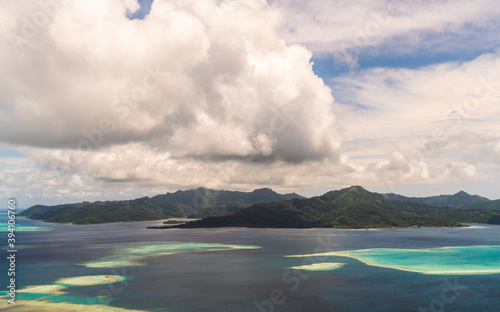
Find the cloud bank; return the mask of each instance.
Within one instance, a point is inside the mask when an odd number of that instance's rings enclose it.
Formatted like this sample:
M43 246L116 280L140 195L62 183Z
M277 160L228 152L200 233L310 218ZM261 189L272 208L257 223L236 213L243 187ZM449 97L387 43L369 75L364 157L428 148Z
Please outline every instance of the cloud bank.
M40 198L76 199L130 197L201 186L219 189L251 189L266 186L282 191L327 190L354 184L379 187L393 192L396 184L445 184L498 177L494 169L500 159L498 127L500 88L500 58L497 52L499 10L493 0L475 2L438 0L403 3L395 1L278 1L154 0L149 13L142 19L132 18L145 10L134 0L42 0L7 2L0 8L0 67L3 71L0 81L0 193ZM449 61L418 68L377 67L357 68L358 56L390 57L451 54L461 50L468 60ZM324 81L313 72L312 57L326 56L352 65L352 71L329 75L335 79ZM1 147L21 152L29 157L1 157Z
M264 1L154 1L149 14L142 20L126 18L139 8L135 1L48 1L8 3L0 10L3 30L8 35L1 38L0 65L3 70L0 86L0 141L20 147L43 170L108 182L121 183L139 182L148 185L160 184L175 187L204 185L215 179L229 183L235 178L228 168L241 166L252 176L253 164L263 163L293 166L307 162L337 162L342 141L332 109L333 99L330 88L312 71L311 52L301 45L287 45L277 32L283 16ZM274 179L268 176L248 179L251 186ZM276 181L284 180L279 174ZM236 170L236 176L244 173Z

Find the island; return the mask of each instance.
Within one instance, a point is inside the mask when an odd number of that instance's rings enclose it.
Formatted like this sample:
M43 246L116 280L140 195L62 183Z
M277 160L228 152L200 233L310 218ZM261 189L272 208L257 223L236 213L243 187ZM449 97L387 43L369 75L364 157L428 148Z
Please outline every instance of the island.
M252 227L257 228L328 228L351 229L404 227L461 227L465 223L500 224L500 201L494 201L475 195L470 195L462 191L452 195L441 195L424 198L408 197L395 194L382 194L370 192L359 185L328 192L320 196L306 198L294 193L286 194L279 194L267 188L247 192L215 190L201 188L130 200L95 202L88 202L51 206L35 205L18 215L50 222L81 224L160 220L180 218L181 222L168 220L162 225L149 227L155 229L164 228ZM186 219L198 219L191 222L184 223Z
M197 228L230 227L273 228L327 228L350 229L410 227L464 227L463 223L481 223L500 224L500 210L488 209L467 209L451 207L439 207L412 201L404 201L396 199L389 199L387 195L370 192L360 186L353 186L345 189L328 192L321 196L305 199L295 199L271 203L258 204L225 216L205 218L201 220L171 227L158 226L149 228Z
M280 194L268 188L263 188L248 192L217 190L200 188L191 190L179 190L173 193L168 193L149 197L145 197L129 200L99 201L57 205L53 206L35 205L23 211L18 215L46 222L81 224L89 224L140 221L149 221L173 218L204 218L212 216L222 216L248 207L255 204L273 202L303 197L294 193Z

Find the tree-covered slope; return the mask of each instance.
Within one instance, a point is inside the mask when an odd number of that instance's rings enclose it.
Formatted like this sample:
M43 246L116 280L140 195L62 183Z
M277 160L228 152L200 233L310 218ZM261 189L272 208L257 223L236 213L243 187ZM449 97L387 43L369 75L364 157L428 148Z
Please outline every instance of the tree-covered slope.
M463 207L463 208L468 209L491 209L500 210L500 200L492 200L494 201L482 202L484 201L471 203Z
M311 227L364 228L426 226L457 226L459 222L500 224L500 201L489 201L482 198L459 209L450 207L438 207L414 201L407 201L405 196L392 200L390 196L370 192L359 186L354 186L341 190L328 192L321 196L306 199L296 194L278 194L269 189L261 189L250 192L216 191L203 188L160 195L150 198L146 197L133 200L113 201L46 206L36 205L20 213L21 215L50 222L76 223L81 224L155 220L176 217L192 217L205 219L181 226L184 227L214 227L235 226L258 227L294 227L298 228ZM435 196L433 202L444 202L455 205L469 201L476 197L460 192L444 200L442 196Z
M20 213L20 215L49 222L57 222L83 224L118 222L155 220L174 217L197 217L220 216L245 208L256 203L270 202L302 197L296 194L279 194L269 189L261 189L250 192L219 191L200 188L196 190L180 191L150 198L146 197L132 200L87 202L53 206L36 205Z
M227 227L240 226L251 227L304 228L308 227L361 228L428 226L460 226L453 213L457 209L437 207L418 203L387 199L384 195L370 192L359 186L355 186L341 190L329 192L321 196L308 199L297 199L267 204L260 204L220 217L212 217L178 226L184 228L209 227Z
M158 195L151 198L154 201L160 203L178 203L190 206L195 206L200 209L210 207L230 207L241 208L248 207L255 204L262 203L266 203L304 197L294 193L286 194L279 194L268 188L257 189L251 192L217 190L213 190L204 188L200 188L193 190L177 191L174 193L167 193L163 195Z

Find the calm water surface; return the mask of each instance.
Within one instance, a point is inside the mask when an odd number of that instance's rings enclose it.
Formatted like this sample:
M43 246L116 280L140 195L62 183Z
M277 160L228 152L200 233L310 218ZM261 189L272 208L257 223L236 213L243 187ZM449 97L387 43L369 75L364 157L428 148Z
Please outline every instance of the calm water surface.
M97 303L136 310L186 312L197 311L390 311L500 311L500 274L482 275L429 275L367 265L355 259L344 257L329 257L321 260L327 262L339 262L347 264L337 270L315 272L287 269L304 264L305 258L288 258L284 255L308 254L320 252L374 248L427 248L452 246L500 245L500 226L487 226L482 228L430 229L346 230L322 229L252 229L238 228L204 229L148 230L145 226L160 224L161 222L141 222L95 225L45 224L39 221L18 218L18 225L49 228L53 231L18 231L17 287L52 284L59 278L88 275L124 275L128 280L119 284L70 287L67 296L54 297L53 301L66 301L82 304ZM213 251L197 251L153 257L140 260L146 265L120 268L88 268L81 264L110 255L113 245L121 246L125 243L155 244L160 242L199 243L215 243L237 245L258 245L259 249ZM6 239L6 232L0 232L2 244ZM2 258L2 272L6 272L6 262ZM95 248L105 244L107 248ZM7 274L2 273L2 282ZM108 298L97 298L104 295Z

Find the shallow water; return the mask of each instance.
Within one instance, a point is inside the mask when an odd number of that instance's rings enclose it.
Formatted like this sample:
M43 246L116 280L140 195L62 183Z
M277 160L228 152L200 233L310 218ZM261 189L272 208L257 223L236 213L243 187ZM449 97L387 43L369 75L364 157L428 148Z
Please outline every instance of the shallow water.
M147 311L296 311L417 311L421 308L438 311L443 307L447 311L498 311L500 307L500 274L480 275L429 275L367 264L352 257L336 256L305 258L290 258L284 256L371 249L385 255L392 254L391 258L378 257L382 262L397 258L404 263L422 264L404 253L397 253L398 249L423 249L456 246L499 246L500 226L487 226L479 228L395 229L373 231L361 230L307 229L249 229L241 228L149 230L145 226L162 223L158 221L93 225L44 224L38 221L17 218L18 224L25 226L51 227L52 231L21 231L17 233L17 289L32 285L52 285L60 278L91 275L123 275L127 280L107 285L77 286L66 287L65 294L48 298L55 304L65 301L79 304L105 304L110 306ZM83 265L108 258L119 257L121 252L124 258L140 254L140 266L109 267L99 268ZM334 270L322 271L299 270L291 268L320 262L346 263ZM459 257L464 265L476 265L480 257L487 258L493 255L486 253L481 255L465 253ZM212 251L206 244L212 244L261 247L256 249L221 248ZM181 247L182 252L166 252L162 246L173 245L194 247L193 252ZM447 252L433 252L435 259L445 261ZM37 295L19 295L18 299L37 299ZM6 272L6 262L2 259L2 272ZM136 251L142 246L143 253Z
M448 246L450 247L426 248L417 249L397 248L381 248L357 250L338 251L314 254L302 255L291 255L286 257L310 257L314 258L323 257L348 257L356 259L369 265L426 274L443 275L465 275L496 274L500 274L500 246L464 246L456 247ZM316 265L322 264L321 260Z

